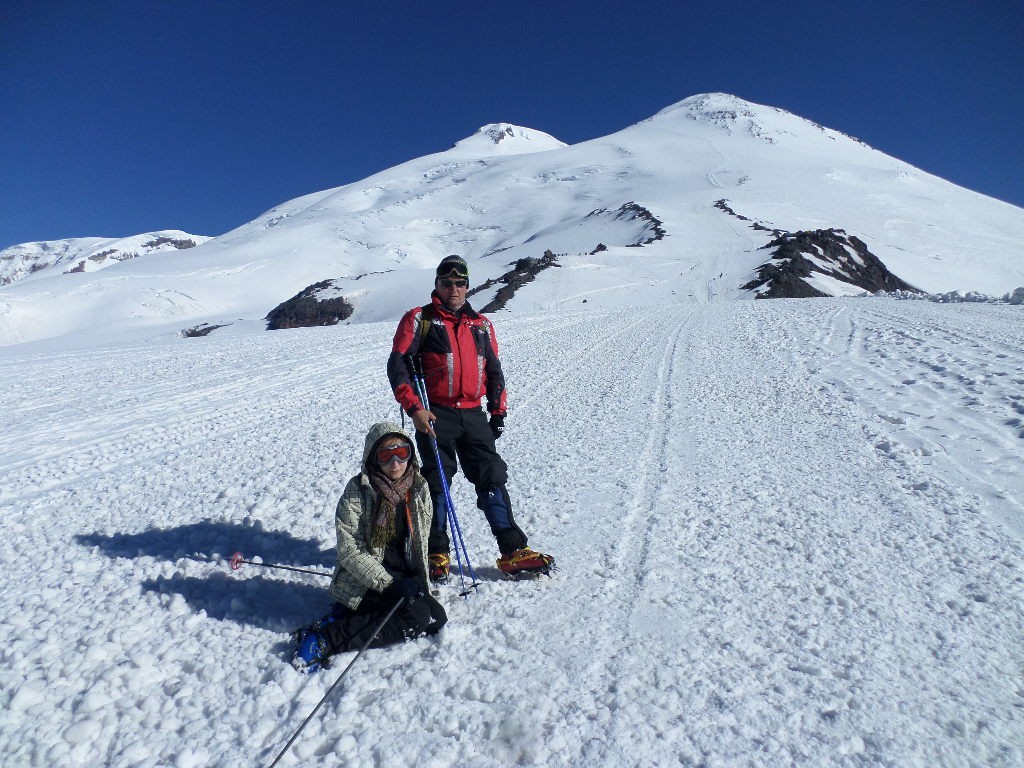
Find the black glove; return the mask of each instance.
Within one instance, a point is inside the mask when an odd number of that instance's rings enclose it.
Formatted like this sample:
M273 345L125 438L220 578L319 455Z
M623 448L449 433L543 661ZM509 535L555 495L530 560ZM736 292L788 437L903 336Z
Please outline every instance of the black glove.
M505 417L501 415L492 415L489 422L490 428L495 440L499 439L503 433L505 427L504 426Z
M404 578L395 578L392 583L386 589L384 594L393 597L402 597L408 600L412 600L422 595L424 590L420 579L413 577L406 577Z

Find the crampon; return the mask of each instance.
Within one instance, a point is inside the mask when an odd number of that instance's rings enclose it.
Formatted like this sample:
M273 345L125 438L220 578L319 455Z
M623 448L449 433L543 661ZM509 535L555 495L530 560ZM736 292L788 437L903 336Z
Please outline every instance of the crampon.
M497 568L508 577L515 580L534 578L544 575L550 576L556 568L553 556L537 552L529 548L524 548L497 559Z
M445 554L431 554L429 557L429 578L432 583L444 583L448 581L450 573L450 557Z

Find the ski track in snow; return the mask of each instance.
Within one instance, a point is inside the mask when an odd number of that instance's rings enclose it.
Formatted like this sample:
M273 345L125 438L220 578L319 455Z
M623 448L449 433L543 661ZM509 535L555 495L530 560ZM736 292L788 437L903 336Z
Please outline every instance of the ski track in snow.
M512 504L534 547L556 554L560 568L552 578L523 583L501 580L492 538L461 474L452 491L481 585L469 600L442 588L451 621L439 638L366 653L280 765L853 766L1010 766L1024 764L1024 329L1018 307L842 299L692 305L497 317L510 393L508 429L498 446L510 464ZM287 633L327 609L326 578L248 567L232 575L224 563L232 552L329 571L333 564L333 507L356 466L369 423L399 417L383 372L393 324L382 323L53 354L4 354L0 377L0 519L3 524L0 656L0 762L5 766L186 766L269 763L352 657L319 676L303 679L287 663Z

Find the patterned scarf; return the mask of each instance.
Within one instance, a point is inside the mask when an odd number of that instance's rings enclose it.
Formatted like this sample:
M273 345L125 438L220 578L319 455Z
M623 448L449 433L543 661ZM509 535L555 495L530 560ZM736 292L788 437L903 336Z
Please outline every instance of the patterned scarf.
M413 512L410 492L416 473L412 462L409 462L403 475L397 480L393 481L384 474L380 467L372 464L367 473L371 485L380 496L370 535L370 546L383 549L396 534L396 511L400 503L406 501L410 520ZM411 542L412 532L410 528L409 538Z

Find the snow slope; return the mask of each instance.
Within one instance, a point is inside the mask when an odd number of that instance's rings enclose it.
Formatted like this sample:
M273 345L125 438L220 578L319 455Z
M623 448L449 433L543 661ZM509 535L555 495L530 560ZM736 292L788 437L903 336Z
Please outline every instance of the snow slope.
M499 580L493 541L462 476L453 492L482 586L469 600L442 588L451 621L439 637L364 654L280 765L441 766L1012 766L1024 764L1024 329L1020 307L865 298L701 303L680 292L660 304L644 301L657 282L565 268L551 271L578 299L560 305L541 281L527 285L518 311L496 315L510 391L509 426L499 445L511 468L510 492L532 545L557 555L561 569L553 578L525 584ZM279 563L330 569L333 559L333 505L356 466L368 424L398 415L383 372L394 324L389 321L270 333L234 328L201 339L127 340L92 349L49 351L29 345L0 350L0 612L0 764L7 766L149 766L268 765L352 656L324 674L304 679L288 666L287 632L327 609L326 578L250 567L233 575L224 561L236 550Z
M72 273L94 272L140 256L192 248L210 240L210 237L193 235L177 230L167 230L120 238L108 238L92 237L28 243L13 246L0 250L0 286L24 279Z
M760 249L772 236L752 225L790 231L835 227L861 239L897 276L928 292L976 291L999 297L1024 284L1024 210L952 185L837 132L785 112L721 93L693 96L615 134L568 147L542 132L505 124L489 125L446 151L416 159L351 184L288 201L235 230L173 259L136 259L98 273L37 280L0 289L0 346L68 336L63 346L103 343L126 336L153 338L201 323L256 322L280 303L314 283L332 278L351 285L345 296L355 307L354 324L394 319L421 300L421 288L440 256L456 252L469 259L476 284L504 273L511 261L553 250L567 267L602 270L659 263L666 295L692 296L695 302L752 298L741 289L768 255ZM641 224L616 215L633 202L662 222L666 237L639 248L649 234ZM715 205L724 200L734 215ZM590 257L599 244L609 249Z

